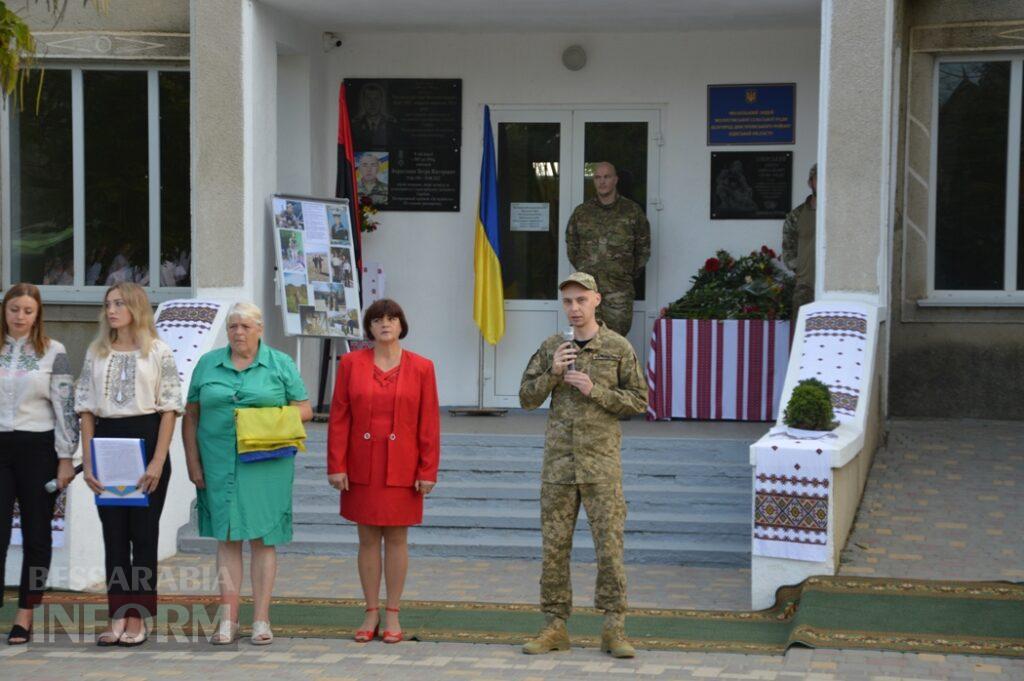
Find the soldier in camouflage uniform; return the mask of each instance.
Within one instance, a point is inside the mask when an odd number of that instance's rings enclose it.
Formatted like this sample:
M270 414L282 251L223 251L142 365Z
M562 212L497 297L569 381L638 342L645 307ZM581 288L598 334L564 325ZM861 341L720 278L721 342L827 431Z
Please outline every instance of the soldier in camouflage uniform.
M562 301L576 338L571 343L557 334L545 340L528 364L521 381L520 400L526 410L536 409L550 396L541 489L541 525L543 540L543 562L541 580L541 606L547 623L540 635L523 646L524 653L535 654L570 648L566 624L572 605L570 562L573 535L581 503L586 510L598 562L595 605L606 612L601 648L616 657L633 657L636 652L625 637L626 579L623 554L626 505L622 487L620 417L645 412L647 405L647 389L635 351L626 339L596 320L595 311L601 300L594 277L578 271L560 284Z
M357 167L357 190L359 197L366 197L370 199L374 206L385 206L388 201L388 186L379 180L380 158L374 152L363 152L360 157Z
M634 280L648 261L650 254L650 226L643 207L617 193L618 178L614 165L603 161L595 166L593 181L597 196L576 207L569 220L566 234L568 259L576 270L592 274L597 281L602 300L598 316L610 329L623 336L627 336L632 323L633 304L635 297Z
M815 272L816 196L816 173L817 167L815 163L809 171L808 184L812 192L803 203L795 208L786 216L783 227L783 241L782 258L786 266L794 272L796 278L792 304L793 316L795 320L800 306L814 301Z

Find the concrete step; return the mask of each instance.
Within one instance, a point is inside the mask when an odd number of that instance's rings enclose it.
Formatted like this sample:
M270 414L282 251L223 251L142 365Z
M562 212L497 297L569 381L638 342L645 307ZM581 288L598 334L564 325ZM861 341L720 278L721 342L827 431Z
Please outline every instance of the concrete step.
M750 487L697 485L685 485L657 482L624 484L626 498L631 507L637 510L698 511L703 507L712 507L722 511L722 507L745 508L749 506L751 495ZM431 499L442 499L460 502L481 502L496 503L504 501L539 502L541 484L536 480L487 482L473 481L442 481L431 494ZM296 478L294 486L294 499L306 502L329 503L338 501L338 492L331 488L324 479L306 480Z
M711 481L717 478L724 480L733 479L743 479L750 482L752 468L748 463L710 462L673 462L644 459L634 459L621 462L625 475L689 478ZM473 454L444 454L439 468L445 479L462 479L461 476L476 474L490 474L494 475L513 474L520 476L527 473L538 477L542 467L542 457L514 457L498 460ZM296 463L296 475L308 478L326 476L326 461L312 460L300 457Z
M534 559L541 558L541 541L539 533L506 531L499 534L483 530L447 529L419 527L411 529L409 537L410 553L416 556ZM749 564L749 541L748 537L728 538L711 541L704 539L688 540L652 533L629 534L626 539L626 561L633 563L680 564L699 566L736 566ZM354 555L359 545L354 525L337 526L295 526L292 542L277 549L282 553L315 555ZM179 550L185 553L213 553L216 549L215 539L196 537L193 528L187 527L179 537ZM594 562L595 557L592 540L588 533L584 532L574 536L573 561Z
M737 513L708 515L653 512L629 512L626 529L627 533L646 532L710 537L750 535L750 518L748 514ZM497 531L509 529L540 531L540 508L497 509L484 506L469 508L452 505L439 505L427 502L424 512L424 527L439 528L483 528ZM348 521L340 517L338 505L310 505L297 503L293 509L293 521L295 525L347 525ZM588 524L584 510L581 509L577 529L587 530Z

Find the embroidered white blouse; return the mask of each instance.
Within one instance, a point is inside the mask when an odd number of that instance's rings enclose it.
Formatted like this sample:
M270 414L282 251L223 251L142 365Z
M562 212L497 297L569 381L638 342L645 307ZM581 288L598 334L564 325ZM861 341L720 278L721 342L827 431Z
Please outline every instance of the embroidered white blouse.
M117 418L172 411L180 414L183 410L180 379L171 348L161 340L155 339L148 355L142 356L140 351L112 351L105 357L99 357L90 349L87 353L82 372L76 385L74 410L79 413L89 412L101 418Z
M72 458L78 446L79 434L79 421L74 409L73 381L70 363L64 345L51 339L45 352L40 358L27 337L17 340L7 335L0 351L0 432L20 431L37 432L54 431L56 452L59 458Z

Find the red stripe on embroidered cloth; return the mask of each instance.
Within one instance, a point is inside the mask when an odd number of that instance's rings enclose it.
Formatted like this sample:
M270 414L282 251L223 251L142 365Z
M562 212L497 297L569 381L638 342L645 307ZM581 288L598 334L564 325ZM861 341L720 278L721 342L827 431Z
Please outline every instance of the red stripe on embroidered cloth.
M751 420L763 420L762 409L762 374L764 363L763 353L764 327L763 323L758 321L749 321L750 345L748 356L749 367L748 371L747 418Z
M686 369L684 414L684 418L694 418L692 399L693 388L694 350L694 320L686 320L685 325L686 331L685 335L686 339Z
M697 418L706 420L711 418L711 367L713 346L712 341L712 322L708 320L698 320L699 344L697 396L698 400L697 407Z
M662 321L663 353L664 379L662 391L661 418L666 419L672 419L673 389L674 376L673 371L673 322L667 319Z
M717 335L716 357L715 370L715 405L713 418L719 419L723 418L722 408L723 402L723 379L724 363L723 359L724 341L724 321L716 321Z
M775 346L776 324L773 320L767 323L768 329L767 366L767 385L765 393L766 399L765 420L769 420L773 418L773 404L775 377L774 373L775 369Z
M746 344L746 320L739 320L737 323L738 339L738 345L736 375L736 419L741 420L746 420L745 397L745 392L746 374L745 370Z
M648 388L648 407L646 416L647 420L657 420L659 404L659 359L661 358L660 343L662 332L662 319L655 321L651 334L646 372Z

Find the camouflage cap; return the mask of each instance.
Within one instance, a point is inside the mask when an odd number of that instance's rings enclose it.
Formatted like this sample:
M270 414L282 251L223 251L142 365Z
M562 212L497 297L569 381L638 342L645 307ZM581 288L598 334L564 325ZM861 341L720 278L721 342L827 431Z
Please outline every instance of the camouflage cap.
M597 292L598 288L595 278L591 275L584 272L574 272L561 282L558 287L560 291L569 284L574 283L584 287L585 288Z

